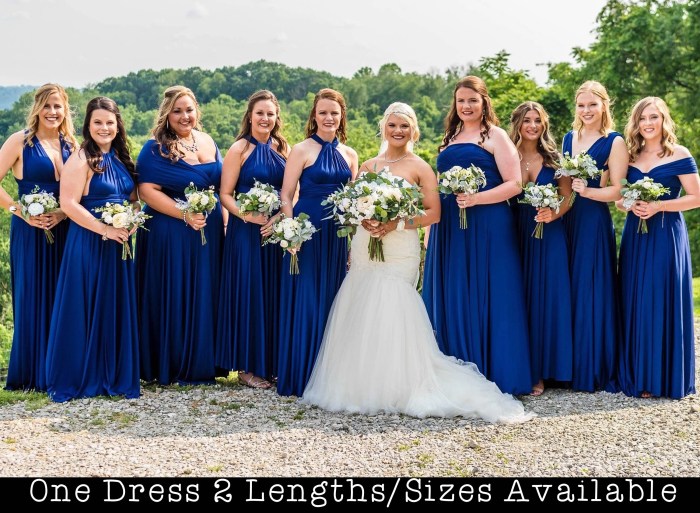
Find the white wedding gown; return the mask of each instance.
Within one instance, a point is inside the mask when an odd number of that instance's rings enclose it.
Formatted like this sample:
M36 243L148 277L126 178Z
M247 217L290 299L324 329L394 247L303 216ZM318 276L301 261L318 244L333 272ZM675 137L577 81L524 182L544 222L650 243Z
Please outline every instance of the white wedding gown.
M417 417L479 417L490 422L521 422L531 419L535 414L525 412L522 403L509 394L502 393L495 383L488 381L473 363L463 362L440 352L422 299L415 289L419 273L420 251L417 230L391 231L383 240L385 262L370 261L368 253L369 233L360 226L352 241L351 267L333 303L326 326L323 340L312 374L301 399L303 403L317 405L327 410L369 414L381 412L402 413Z

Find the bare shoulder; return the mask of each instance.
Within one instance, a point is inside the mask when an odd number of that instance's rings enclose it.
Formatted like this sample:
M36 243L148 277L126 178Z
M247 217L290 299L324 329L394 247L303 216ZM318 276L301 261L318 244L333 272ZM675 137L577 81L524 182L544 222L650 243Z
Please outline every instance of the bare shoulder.
M374 157L364 162L359 168L359 173L370 172L374 172L382 168L384 166L380 166L380 161L382 160L377 157Z
M489 130L488 135L488 139L492 140L493 142L497 144L510 143L511 141L507 133L503 128L496 126L492 126Z
M676 144L675 146L674 144L674 157L678 158L679 159L685 158L692 157L692 155L689 150L685 147L681 145Z
M16 132L11 135L7 139L3 147L14 149L21 149L24 145L24 140L25 134L24 129L20 131Z
M241 155L249 142L244 139L240 139L236 141L230 146L228 154L229 153Z

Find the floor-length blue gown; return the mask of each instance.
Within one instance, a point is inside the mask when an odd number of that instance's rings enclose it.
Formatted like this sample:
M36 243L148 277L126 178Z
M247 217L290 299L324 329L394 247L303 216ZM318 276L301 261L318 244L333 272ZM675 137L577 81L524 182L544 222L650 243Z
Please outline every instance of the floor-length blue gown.
M627 216L622 235L619 266L623 334L620 355L619 385L626 395L638 397L644 392L663 397L679 398L696 393L693 313L692 270L687 228L682 212L661 212L647 219L648 234L637 232L639 218L630 211ZM627 180L632 183L647 176L669 188L671 192L659 200L675 199L680 195L681 185L678 175L698 173L697 166L692 156L653 167L646 175L634 166L629 166Z
M216 364L218 368L240 370L267 378L277 377L277 352L279 333L280 272L282 268L282 252L278 246L270 244L262 246L261 225L254 223L246 223L237 216L230 215L224 245L224 253L221 280L216 350ZM250 136L250 144L256 145L241 167L235 190L236 194L248 192L257 181L271 185L279 192L283 180L285 159L271 148L271 139L263 143Z
M572 389L592 392L601 389L612 392L618 389L615 379L617 363L617 345L620 333L619 325L618 290L616 283L616 245L614 227L608 204L577 195L573 205L564 218L569 242L569 255L571 279L573 328L573 368ZM615 131L595 141L587 151L599 169L608 170L607 163L615 138L622 135ZM572 155L573 131L565 135L563 142L563 152ZM588 180L588 188L600 188L599 179Z
M282 270L277 391L281 395L302 395L313 368L322 340L329 311L336 294L346 274L347 264L347 239L337 237L337 226L333 219L327 219L330 211L320 203L351 179L352 174L348 164L337 149L338 141L326 142L315 134L310 137L322 146L316 161L301 173L298 201L293 209L294 217L303 212L309 215L311 222L318 230L310 241L304 242L298 254L300 275L289 275L290 255L285 253Z
M57 282L69 224L67 219L51 229L55 243L48 244L43 230L31 226L17 216L12 216L10 234L10 265L14 322L13 342L10 354L6 389L46 391L46 350ZM31 146L25 143L23 150L23 178L17 180L19 197L30 193L36 186L59 199L59 188L54 163L34 135ZM71 145L60 136L63 163L71 154Z
M529 327L532 376L534 380L547 379L562 381L572 381L572 338L571 289L568 265L568 251L565 227L561 217L549 223L543 223L543 236L540 240L532 236L537 224L534 219L537 214L537 209L531 205L518 203L517 214L519 235ZM554 177L555 170L545 166L540 171L534 183L541 185L551 184L557 186L557 181ZM517 198L522 199L524 192Z
M441 221L431 227L424 271L423 296L441 352L475 364L488 379L495 382L503 392L514 394L529 393L535 380L531 376L528 329L521 264L514 218L510 208L505 201L496 204L478 205L467 209L468 228L462 230L459 225L459 210L454 195L441 195ZM491 189L503 183L493 155L475 143L455 143L446 147L438 156L437 165L439 171L444 172L454 166L467 167L473 163L484 171L487 183L481 190Z
M223 243L223 220L219 202L208 216L204 230L207 243L203 246L200 233L184 223L182 218L174 218L147 206L144 210L153 217L145 223L147 230L139 230L136 251L138 292L139 300L141 378L147 381L157 380L161 384L194 384L213 383L215 376L215 336ZM153 183L161 186L162 192L174 199L185 199L184 190L191 182L199 191L214 185L217 193L220 185L222 162L218 149L214 162L192 165L180 159L174 163L160 155L158 144L153 140L148 140L142 149L137 161L138 183Z
M100 235L71 222L58 282L47 351L47 388L49 397L54 401L61 402L75 398L103 395L122 395L133 399L140 395L136 295L133 260L122 260L122 244L111 240L103 241ZM97 217L93 209L104 206L107 202L118 203L128 200L135 186L131 175L112 151L103 155L103 172L92 175L88 194L82 197L80 204Z

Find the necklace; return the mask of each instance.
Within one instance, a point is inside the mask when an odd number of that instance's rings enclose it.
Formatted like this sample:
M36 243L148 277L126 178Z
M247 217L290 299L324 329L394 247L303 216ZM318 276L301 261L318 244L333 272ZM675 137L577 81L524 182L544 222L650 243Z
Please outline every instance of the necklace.
M193 132L192 135L192 143L191 145L186 143L184 139L180 138L179 136L177 137L178 141L179 144L185 149L191 152L196 153L198 149L198 146Z
M520 153L520 160L525 162L526 166L526 172L529 172L531 162L534 162L538 155L533 156L532 160L525 160L523 155L524 154Z
M405 154L400 157L396 159L390 160L386 158L386 152L384 159L387 164L395 163L403 159L409 155L410 153L411 152L406 152Z

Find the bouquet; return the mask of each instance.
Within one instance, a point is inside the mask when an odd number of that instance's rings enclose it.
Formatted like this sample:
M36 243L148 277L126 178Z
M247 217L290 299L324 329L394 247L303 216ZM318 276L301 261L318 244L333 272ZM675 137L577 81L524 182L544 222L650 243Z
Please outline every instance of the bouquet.
M213 211L218 200L215 194L215 189L213 185L206 189L198 190L192 181L189 186L185 188L184 193L187 200L176 199L176 207L182 211L185 216L187 213L194 214L202 213L206 216ZM203 229L200 230L202 245L206 245L206 237Z
M560 167L555 173L554 178L567 177L582 179L587 184L588 179L590 179L601 176L602 171L596 167L596 161L584 151L572 158L568 152L564 154L559 163ZM569 201L569 206L573 205L576 193L572 191Z
M486 185L486 180L484 172L478 167L472 164L467 168L463 168L459 166L454 166L447 171L439 174L438 179L438 192L445 194L455 194L462 193L475 194L479 188ZM466 208L460 207L460 228L465 230L468 226L466 212Z
M262 215L270 216L282 206L278 192L273 186L256 180L253 187L246 193L239 193L236 197L236 204L242 216L249 212L253 215L264 214Z
M622 204L625 209L630 210L636 201L652 202L664 195L670 193L670 189L655 181L649 177L645 177L631 184L626 180L623 179L623 187L621 190L623 200ZM648 233L647 223L645 219L639 218L638 227L637 231L644 234Z
M304 213L300 213L297 217L293 218L285 217L283 214L278 221L272 225L272 234L263 241L262 246L270 243L279 244L283 251L291 253L290 270L290 274L299 274L298 256L297 253L302 243L311 239L313 234L317 231L313 224L309 220L309 216Z
M564 200L564 197L558 194L558 188L552 184L540 185L531 182L523 187L524 197L518 200L519 203L528 204L536 208L549 208L558 213L561 204ZM538 239L543 239L543 222L538 222L532 234L532 236Z
M135 211L131 202L126 200L121 204L107 202L104 207L99 207L92 210L97 213L101 213L101 217L97 220L118 229L124 228L130 231L135 227L145 229L144 224L146 220L153 216L145 214L142 210ZM129 244L129 240L123 242L122 259L133 258Z
M365 220L373 220L383 223L400 218L409 219L424 214L422 200L423 196L418 186L413 185L404 179L390 173L389 169L385 167L378 173L370 172L362 174L353 182L347 184L340 190L328 196L321 204L331 206L332 212L329 218L334 218L341 226L337 233L338 237L350 237L356 232L357 226ZM381 239L372 236L369 243L369 255L371 260L384 261L383 244Z
M40 190L37 184L30 193L22 195L19 201L22 215L26 219L31 217L53 212L59 208L59 201L54 197L54 193L49 193L44 190ZM52 232L48 229L44 229L44 233L48 244L54 244L54 239Z

